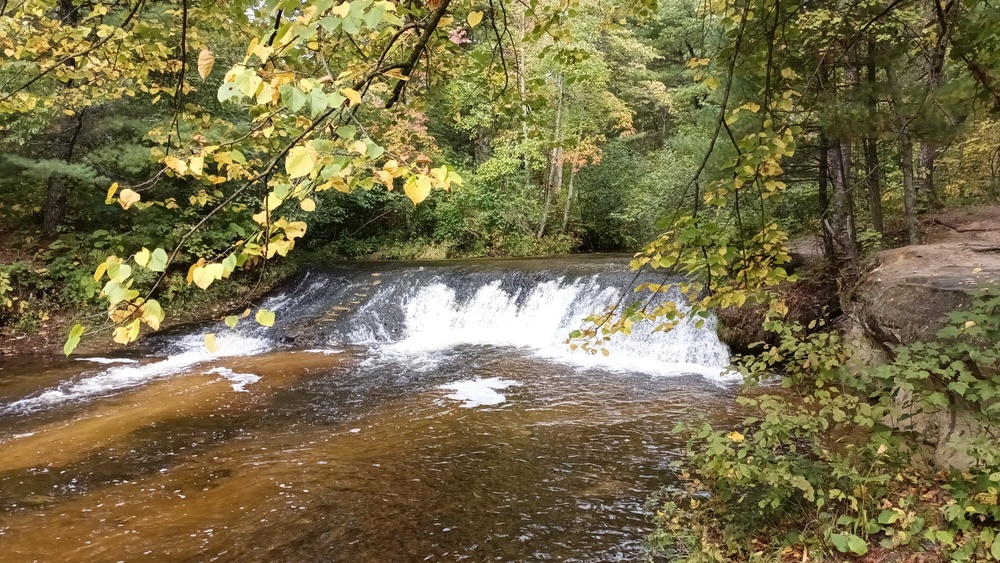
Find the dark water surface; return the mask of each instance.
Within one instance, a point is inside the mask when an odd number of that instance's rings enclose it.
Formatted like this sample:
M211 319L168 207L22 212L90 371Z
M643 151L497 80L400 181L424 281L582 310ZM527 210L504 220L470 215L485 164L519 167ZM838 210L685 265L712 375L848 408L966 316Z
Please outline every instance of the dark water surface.
M311 339L312 349L282 347L250 331L220 337L220 354L212 355L191 345L202 337L195 331L134 364L104 364L75 360L40 362L7 358L0 365L0 561L617 561L642 559L641 539L649 530L647 496L676 479L671 464L682 446L668 432L676 423L705 416L720 422L734 416L733 390L711 376L712 369L690 369L692 356L679 357L674 367L655 351L641 359L628 347L610 357L594 364L566 358L554 343L525 343L563 326L539 326L535 309L563 307L568 318L595 304L579 296L593 295L593 272L520 281L521 290L504 290L512 276L498 269L495 279L466 279L452 295L441 271L422 282L386 272L382 280L402 279L414 287L394 312L376 286L358 298L353 312L312 301L315 312L297 318L286 332L309 333L309 321L342 312L338 335ZM649 337L665 349L718 345L713 336L689 333L686 344ZM395 337L377 338L367 307L394 321ZM482 337L507 331L496 343L484 344ZM333 294L328 281L316 294Z

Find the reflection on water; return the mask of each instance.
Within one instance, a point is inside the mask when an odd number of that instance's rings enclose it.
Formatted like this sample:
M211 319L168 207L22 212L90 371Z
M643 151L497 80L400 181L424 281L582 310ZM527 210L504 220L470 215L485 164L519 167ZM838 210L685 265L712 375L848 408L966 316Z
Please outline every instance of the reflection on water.
M646 497L670 480L678 445L667 433L674 423L704 412L723 419L732 402L728 392L697 377L658 378L618 373L582 372L504 348L466 347L435 359L433 370L412 370L419 357L373 355L360 347L336 353L283 352L217 361L204 369L59 411L7 416L0 421L0 546L6 560L106 561L110 560L349 561L496 560L610 561L635 558L647 526ZM261 377L238 393L230 380L210 371L220 369ZM483 400L472 407L462 389ZM9 373L0 385L23 381ZM64 376L79 365L63 365Z

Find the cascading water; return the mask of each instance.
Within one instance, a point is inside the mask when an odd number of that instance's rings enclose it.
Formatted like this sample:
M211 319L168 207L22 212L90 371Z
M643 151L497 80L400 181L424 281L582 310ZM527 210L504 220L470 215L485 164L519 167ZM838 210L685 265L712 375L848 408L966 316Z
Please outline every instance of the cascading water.
M650 323L641 324L628 336L617 336L604 345L609 355L571 351L566 340L571 331L583 325L583 319L616 303L637 281L617 259L538 260L422 264L364 263L312 269L265 300L261 306L275 311L278 319L273 329L260 328L249 318L233 331L210 325L181 336L156 337L152 346L167 358L138 365L116 365L1 407L0 412L27 411L116 391L203 366L207 369L219 357L257 355L284 345L318 351L340 346L364 346L380 356L417 355L425 367L435 366L434 355L462 346L517 347L544 358L576 366L659 375L698 374L721 382L732 378L725 371L729 352L715 334L714 318L697 329L693 322L682 322L669 332L656 332ZM218 331L217 353L210 353L203 347L203 335ZM660 299L680 299L675 292Z
M644 325L605 344L609 356L571 351L565 340L585 317L632 298L633 284L663 279L634 279L621 258L577 257L545 260L343 264L312 268L259 304L277 314L274 328L263 328L247 317L232 331L218 322L161 333L122 354L0 364L0 547L10 560L104 561L109 560L352 561L497 560L621 561L639 559L648 524L647 496L660 487L677 484L671 464L684 446L668 429L705 415L723 427L732 423L734 389L723 384L728 353L716 336L712 318L700 330L687 321L665 334ZM216 353L203 346L207 333L216 333Z

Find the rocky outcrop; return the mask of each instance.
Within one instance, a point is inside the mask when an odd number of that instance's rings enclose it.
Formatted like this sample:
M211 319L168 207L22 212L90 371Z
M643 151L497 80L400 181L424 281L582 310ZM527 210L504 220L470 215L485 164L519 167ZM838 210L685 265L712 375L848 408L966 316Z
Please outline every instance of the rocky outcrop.
M848 326L846 330L856 347L862 350L855 362L875 363L881 352L891 351L892 347L930 339L947 323L947 313L969 307L976 288L1000 283L1000 207L987 207L928 216L923 219L925 244L884 251L876 254L872 267L843 299ZM905 424L935 448L936 462L941 466L962 467L968 463L961 445L967 438L984 433L973 417L956 403L951 408L932 413L915 413Z
M985 284L996 284L1000 279L1000 243L969 242L945 242L906 247L882 252L877 255L875 267L864 277L852 293L847 309L878 342L884 345L907 344L929 338L945 324L947 313L964 308L970 303L972 291Z

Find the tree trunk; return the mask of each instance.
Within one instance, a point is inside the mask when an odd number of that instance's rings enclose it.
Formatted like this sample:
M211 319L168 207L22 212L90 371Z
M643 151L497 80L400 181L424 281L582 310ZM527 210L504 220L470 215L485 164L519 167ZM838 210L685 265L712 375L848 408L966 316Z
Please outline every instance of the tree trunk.
M916 196L913 174L913 147L908 128L909 124L903 112L902 92L894 70L891 65L887 65L886 70L897 124L901 156L901 169L903 177L903 188L904 210L909 244L920 244L920 235L917 221Z
M881 197L881 191L879 173L879 165L877 151L877 142L874 138L870 137L864 141L866 172L866 183L868 188L870 215L873 229L882 235L885 234L884 220L883 215Z
M921 143L920 154L921 179L919 190L926 195L928 204L934 209L941 209L944 207L934 187L934 174L936 159L938 151L937 143L928 140Z
M550 212L552 204L553 189L552 187L555 171L554 166L550 166L548 178L544 185L545 197L545 201L538 231L537 238L540 239L543 237L545 230L548 216Z
M515 51L517 55L517 80L522 112L522 122L523 160L526 187L531 185L531 166L529 157L527 150L529 138L528 123L528 119L530 112L526 97L526 84L525 75L526 71L525 58L523 51L519 53ZM521 31L520 44L523 45L526 33L526 19L522 14L521 23Z
M563 213L562 225L561 232L565 233L567 228L571 204L572 199L574 195L574 180L577 171L575 167L571 167L571 169Z
M866 85L867 92L866 103L870 130L868 136L864 141L866 181L869 197L869 209L872 225L875 231L883 235L885 233L881 197L877 143L878 134L877 127L877 101L875 93L875 87L877 80L877 70L875 64L875 53L874 40L869 37Z
M476 129L476 135L473 148L474 154L474 163L477 165L481 164L488 160L492 155L492 142L493 132L492 128L480 127Z
M938 0L932 0L933 4L931 17L937 19L939 27L937 43L930 48L926 55L926 85L928 101L924 103L933 108L937 91L942 83L944 67L947 56L947 47L951 31L949 17L956 3L950 3L944 8ZM934 172L936 160L938 153L938 142L934 139L922 139L920 149L920 182L917 189L927 197L927 201L931 208L942 209L943 205L934 187Z
M553 152L553 165L555 173L553 185L554 195L558 195L561 191L563 180L563 160L562 156L563 152L562 126L563 100L563 82L561 76L558 79L558 96L554 134L555 144L555 148Z
M57 172L49 176L46 192L46 200L43 213L43 235L50 239L58 236L58 229L66 216L69 181L64 175ZM52 132L52 144L54 156L66 162L70 162L83 122L83 111L79 111L75 116L59 115L54 121ZM58 17L66 25L72 26L79 23L79 11L70 0L60 0L57 10ZM69 60L67 66L75 66L74 61Z
M828 152L829 165L831 174L832 196L831 214L834 231L833 235L841 246L846 258L848 266L852 268L856 267L858 263L858 249L852 196L850 182L850 175L852 163L851 145L849 141L843 140L837 140L830 144Z
M819 196L821 211L821 216L827 217L830 211L830 202L828 180L829 182L828 149L828 141L825 134L820 134L820 141L819 164ZM822 230L824 246L824 252L827 260L832 266L836 261L836 253L831 232L824 226Z
M551 209L553 198L560 193L563 180L562 143L561 133L562 117L563 86L562 77L557 77L558 89L558 98L556 110L554 129L554 147L551 151L548 180L545 186L545 203L537 236L540 240L544 234L547 218Z

